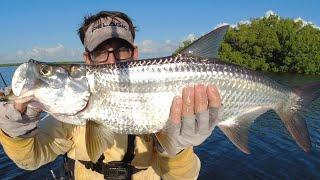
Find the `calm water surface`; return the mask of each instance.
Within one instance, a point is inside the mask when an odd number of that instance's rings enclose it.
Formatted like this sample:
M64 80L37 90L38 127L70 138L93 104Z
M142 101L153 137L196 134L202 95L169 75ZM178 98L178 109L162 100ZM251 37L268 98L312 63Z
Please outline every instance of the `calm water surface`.
M301 150L288 133L283 124L276 114L271 111L266 113L258 118L251 126L249 138L250 155L245 154L238 150L217 127L211 136L200 146L195 148L195 150L202 162L202 166L199 179L320 179L320 107L320 99L316 99L309 108L305 115L311 138L312 144L312 151L308 154ZM63 175L62 164L62 158L60 157L54 162L44 166L35 171L26 171L18 168L5 154L0 145L0 179L14 179L16 178L31 179L52 179L51 170L58 176ZM293 87L306 83L314 81L320 81L320 76L306 76L287 74L280 75L276 74L268 74L274 79ZM0 68L0 72L5 78L7 82L11 82L11 76L14 71L14 67L6 68ZM0 81L0 88L4 84Z

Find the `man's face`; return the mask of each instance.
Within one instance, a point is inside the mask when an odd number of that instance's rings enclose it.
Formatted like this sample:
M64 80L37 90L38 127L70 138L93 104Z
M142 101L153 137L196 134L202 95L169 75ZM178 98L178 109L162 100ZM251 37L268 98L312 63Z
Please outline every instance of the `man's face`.
M91 52L86 52L82 55L84 55L84 59L86 64L110 64L114 63L118 61L123 61L132 59L136 60L138 56L137 46L133 48L130 44L123 40L114 38L106 41L101 44Z

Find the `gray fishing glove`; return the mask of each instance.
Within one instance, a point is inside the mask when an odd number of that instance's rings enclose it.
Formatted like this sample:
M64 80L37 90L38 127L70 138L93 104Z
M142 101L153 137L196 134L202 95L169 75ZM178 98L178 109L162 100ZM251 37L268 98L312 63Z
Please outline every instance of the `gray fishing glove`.
M40 110L28 105L24 113L21 113L17 110L15 108L13 104L5 102L0 102L0 128L8 135L12 137L28 137L33 135L35 133L32 133L36 128L40 118L39 116L40 114ZM4 93L7 94L7 92Z
M156 135L157 140L156 145L157 150L162 153L166 153L171 156L173 156L177 154L183 150L190 147L197 146L204 142L211 134L214 128L217 124L222 114L222 107L218 108L210 107L208 111L198 113L194 116L182 117L182 123L176 124L169 120L163 131Z

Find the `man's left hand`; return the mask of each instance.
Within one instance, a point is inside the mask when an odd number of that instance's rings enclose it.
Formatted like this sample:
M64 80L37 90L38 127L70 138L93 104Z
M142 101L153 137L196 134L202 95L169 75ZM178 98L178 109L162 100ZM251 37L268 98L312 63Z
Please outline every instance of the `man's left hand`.
M158 138L159 146L160 151L166 151L170 155L178 154L181 151L186 148L199 145L207 139L211 134L214 128L218 122L221 115L222 110L221 99L220 95L216 87L211 85L206 87L203 85L197 85L193 87L187 87L183 89L182 98L178 96L173 100L170 113L170 118L167 124L163 130L159 133L160 137L165 137L165 142L161 142L161 138ZM168 143L171 145L167 146L163 143Z

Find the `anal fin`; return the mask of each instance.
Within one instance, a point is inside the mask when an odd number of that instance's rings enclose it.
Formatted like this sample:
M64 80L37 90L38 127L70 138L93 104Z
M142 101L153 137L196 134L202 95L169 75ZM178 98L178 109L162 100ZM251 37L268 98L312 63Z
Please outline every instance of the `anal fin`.
M223 121L218 124L218 126L234 145L238 148L243 152L250 155L250 151L248 145L248 134L251 123L258 117L262 114L266 112L269 108L260 107L256 107L248 110L243 114L238 117L232 118L228 119L230 120Z

